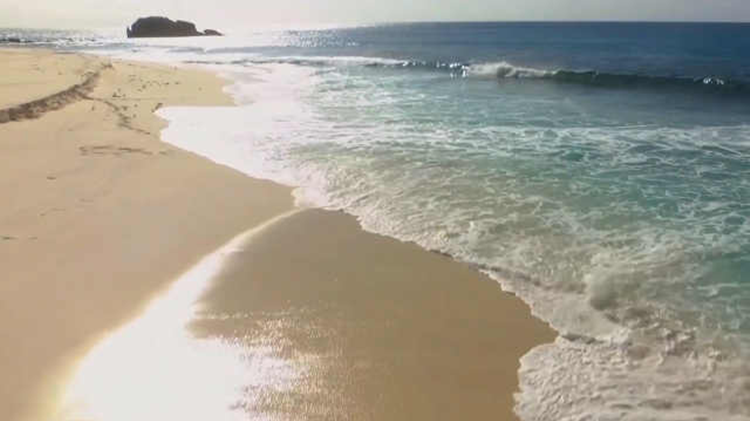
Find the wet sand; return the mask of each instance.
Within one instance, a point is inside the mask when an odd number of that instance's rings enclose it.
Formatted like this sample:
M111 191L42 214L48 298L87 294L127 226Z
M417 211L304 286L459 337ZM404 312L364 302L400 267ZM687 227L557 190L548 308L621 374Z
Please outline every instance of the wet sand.
M257 235L235 253L199 303L201 311L190 329L197 337L221 339L223 343L240 344L249 378L257 379L240 397L236 405L253 419L285 420L332 419L373 420L515 420L513 394L517 389L519 358L534 346L554 340L554 331L530 315L528 307L515 297L502 291L497 283L468 266L410 244L362 231L355 219L342 213L318 210L306 210L278 222ZM276 374L263 369L269 366L277 367Z

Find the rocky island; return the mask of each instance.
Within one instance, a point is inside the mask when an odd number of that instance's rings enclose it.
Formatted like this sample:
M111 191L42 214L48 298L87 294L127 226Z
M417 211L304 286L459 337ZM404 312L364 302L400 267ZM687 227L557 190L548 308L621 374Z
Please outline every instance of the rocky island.
M126 29L127 37L132 38L167 37L213 36L222 36L221 32L211 29L207 29L202 32L197 30L195 24L191 22L178 20L174 21L168 18L152 16L153 17L140 18L128 28Z

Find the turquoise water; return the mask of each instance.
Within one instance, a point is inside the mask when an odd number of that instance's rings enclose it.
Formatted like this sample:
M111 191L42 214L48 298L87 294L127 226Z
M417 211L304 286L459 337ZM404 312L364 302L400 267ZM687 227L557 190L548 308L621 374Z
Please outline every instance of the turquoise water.
M141 59L206 64L235 81L230 90L241 107L230 109L173 108L159 112L171 122L164 139L256 176L294 185L300 204L340 209L357 216L365 229L411 241L477 266L532 305L534 313L562 332L556 343L535 349L523 359L517 411L524 420L750 420L750 84L750 26L739 24L519 24L479 23L394 25L323 30L261 31L218 39L128 41L109 37L57 42L57 46Z

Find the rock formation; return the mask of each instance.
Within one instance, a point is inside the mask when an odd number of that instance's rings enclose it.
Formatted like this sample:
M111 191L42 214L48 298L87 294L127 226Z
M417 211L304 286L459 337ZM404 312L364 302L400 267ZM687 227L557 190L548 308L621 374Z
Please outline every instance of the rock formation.
M128 38L155 37L177 37L200 36L222 36L220 32L213 30L207 30L203 32L198 31L193 23L179 20L175 21L165 17L154 17L139 18L131 27L126 30Z

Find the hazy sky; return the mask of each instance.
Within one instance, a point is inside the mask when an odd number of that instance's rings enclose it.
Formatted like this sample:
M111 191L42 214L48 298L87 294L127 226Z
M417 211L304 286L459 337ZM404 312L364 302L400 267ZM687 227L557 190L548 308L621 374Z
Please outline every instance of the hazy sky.
M347 23L393 21L500 20L712 20L750 21L750 0L337 0L72 0L0 0L0 27L96 28L125 26L139 16L162 15L195 21L199 27L226 28L257 24L330 23Z

